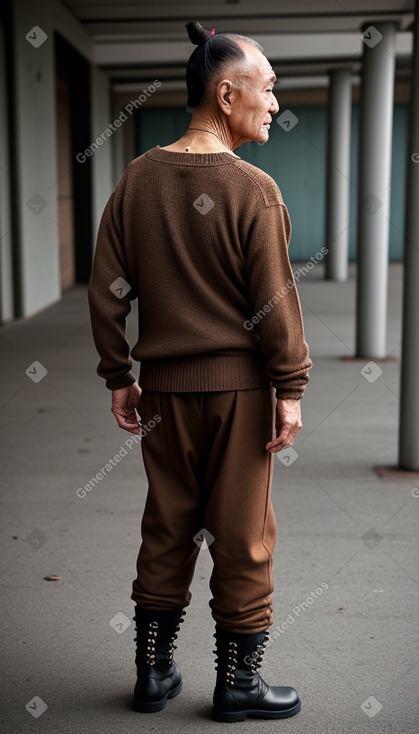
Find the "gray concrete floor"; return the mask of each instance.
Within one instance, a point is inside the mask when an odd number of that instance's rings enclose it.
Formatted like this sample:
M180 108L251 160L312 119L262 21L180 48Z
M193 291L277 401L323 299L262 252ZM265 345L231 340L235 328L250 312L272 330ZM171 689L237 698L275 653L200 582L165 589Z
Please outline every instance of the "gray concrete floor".
M139 525L147 489L139 446L134 448L84 499L75 494L130 437L119 430L110 412L110 395L96 374L97 358L90 335L85 288L76 288L65 294L63 300L33 318L4 327L1 332L0 418L2 425L0 570L3 652L1 658L0 719L3 732L94 732L118 734L142 731L191 733L219 731L224 725L211 721L211 702L214 680L213 625L208 606L211 563L208 551L201 551L192 588L193 598L181 630L176 658L184 675L184 692L156 715L138 715L129 708L135 678L131 588L139 542ZM381 363L382 374L371 383L362 374L363 363L341 361L339 357L353 353L355 283L353 266L350 280L345 285L322 281L322 264L299 282L307 336L315 366L302 406L304 427L294 444L299 457L287 466L276 459L273 498L279 526L275 559L275 624L280 630L267 650L261 672L270 684L294 685L301 695L302 711L297 717L281 721L248 720L240 726L246 731L339 734L371 731L400 734L418 731L418 628L417 624L418 566L414 553L418 533L419 479L378 479L372 466L397 462L399 362ZM399 357L401 325L401 266L390 266L388 340L388 354ZM116 617L131 626L115 628L109 623ZM42 380L40 366L30 367L36 360L48 371ZM49 574L61 575L61 581L44 580Z

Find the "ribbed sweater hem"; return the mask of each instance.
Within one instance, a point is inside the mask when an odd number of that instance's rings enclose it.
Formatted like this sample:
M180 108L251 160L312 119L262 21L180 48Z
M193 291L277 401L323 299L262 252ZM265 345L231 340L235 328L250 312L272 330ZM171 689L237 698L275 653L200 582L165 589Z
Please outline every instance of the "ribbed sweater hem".
M255 354L248 353L233 355L216 355L210 354L168 358L142 361L139 379L139 384L142 389L155 391L170 392L200 392L240 390L267 387L272 384L267 375L264 368L264 362Z

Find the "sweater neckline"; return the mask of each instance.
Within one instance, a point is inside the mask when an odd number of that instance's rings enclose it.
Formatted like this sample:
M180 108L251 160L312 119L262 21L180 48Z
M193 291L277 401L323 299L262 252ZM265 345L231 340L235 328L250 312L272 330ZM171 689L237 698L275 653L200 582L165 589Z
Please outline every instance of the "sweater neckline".
M160 146L156 146L145 153L146 157L151 158L160 162L181 165L195 165L199 166L206 165L221 165L234 163L241 158L226 152L208 153L192 153L171 151L163 150Z

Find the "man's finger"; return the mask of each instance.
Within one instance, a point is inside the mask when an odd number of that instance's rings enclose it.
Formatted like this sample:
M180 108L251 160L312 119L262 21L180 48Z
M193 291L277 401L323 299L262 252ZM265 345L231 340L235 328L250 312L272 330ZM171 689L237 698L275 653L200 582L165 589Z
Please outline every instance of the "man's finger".
M125 416L118 412L112 411L119 426L123 429L133 433L140 434L142 429L137 417L137 415L134 410L129 416Z
M131 433L138 434L136 435L141 435L142 433L142 429L140 425L138 424L128 423L124 421L120 420L117 420L119 427Z
M293 444L293 440L289 439L274 439L273 441L268 443L265 448L267 450L275 453L281 450L286 447L290 446Z
M277 452L281 450L286 447L292 446L295 438L301 427L299 424L292 424L294 425L283 426L278 436L268 443L265 448L269 451Z

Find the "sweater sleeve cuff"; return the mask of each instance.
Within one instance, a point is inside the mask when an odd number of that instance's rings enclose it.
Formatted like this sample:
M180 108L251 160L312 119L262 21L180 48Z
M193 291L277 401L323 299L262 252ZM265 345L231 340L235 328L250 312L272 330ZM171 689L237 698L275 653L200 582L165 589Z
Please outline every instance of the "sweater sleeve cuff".
M292 392L277 388L275 391L275 398L278 399L284 399L282 400L289 399L300 400L303 396L303 392Z
M134 383L136 380L135 376L130 372L120 377L116 377L111 379L106 380L106 387L111 390L114 390L122 388L127 387Z

